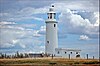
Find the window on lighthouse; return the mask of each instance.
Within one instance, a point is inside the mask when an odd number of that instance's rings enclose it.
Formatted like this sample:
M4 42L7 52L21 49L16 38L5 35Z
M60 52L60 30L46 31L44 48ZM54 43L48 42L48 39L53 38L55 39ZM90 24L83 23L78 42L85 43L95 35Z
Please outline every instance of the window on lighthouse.
M54 19L56 19L56 13L54 13Z
M50 13L50 19L52 19L52 13Z
M46 42L49 43L49 41Z
M49 14L47 12L48 18L49 20Z
M56 27L56 24L54 24L54 27Z
M59 51L56 53L59 54Z
M75 53L78 54L78 52Z
M66 51L65 54L67 53Z

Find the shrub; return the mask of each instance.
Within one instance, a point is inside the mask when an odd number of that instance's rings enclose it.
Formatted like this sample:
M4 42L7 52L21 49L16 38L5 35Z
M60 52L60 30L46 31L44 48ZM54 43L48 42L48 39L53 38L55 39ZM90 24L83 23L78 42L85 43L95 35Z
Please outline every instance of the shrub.
M79 64L79 62L75 62L74 64Z
M96 61L92 61L88 62L84 62L83 64L99 64L100 62Z

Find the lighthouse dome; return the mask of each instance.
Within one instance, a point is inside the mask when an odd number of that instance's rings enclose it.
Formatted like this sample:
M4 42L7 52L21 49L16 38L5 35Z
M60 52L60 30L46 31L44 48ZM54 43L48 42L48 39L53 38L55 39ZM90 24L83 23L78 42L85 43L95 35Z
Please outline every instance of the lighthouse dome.
M54 11L54 5L51 6L53 7L50 7L49 11Z

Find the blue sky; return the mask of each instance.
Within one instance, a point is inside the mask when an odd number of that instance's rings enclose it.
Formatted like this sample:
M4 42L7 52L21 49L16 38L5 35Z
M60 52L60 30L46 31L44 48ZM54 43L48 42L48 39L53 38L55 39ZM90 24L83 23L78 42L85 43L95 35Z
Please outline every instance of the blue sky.
M58 24L58 40L59 48L67 48L80 49L82 50L81 54L83 58L84 58L86 54L89 54L89 57L95 56L97 59L99 56L99 17L99 0L61 0L54 0L56 1L50 0L46 1L46 0L9 0L0 0L0 52L9 54L10 53L14 53L17 51L25 53L33 52L35 53L40 52L44 52L45 46L45 24L46 26L45 21L47 18L47 13L49 8L53 3L55 6L55 10L57 13L56 20L57 18Z

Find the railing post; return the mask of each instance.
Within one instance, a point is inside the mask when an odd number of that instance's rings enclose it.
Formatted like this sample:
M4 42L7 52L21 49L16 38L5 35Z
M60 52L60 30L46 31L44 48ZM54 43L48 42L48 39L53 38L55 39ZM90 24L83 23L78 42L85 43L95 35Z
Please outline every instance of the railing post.
M93 58L94 60L94 55Z
M69 55L69 60L70 58L70 53Z
M87 55L87 60L88 58L88 53Z
M52 55L52 60L53 58L53 53Z

